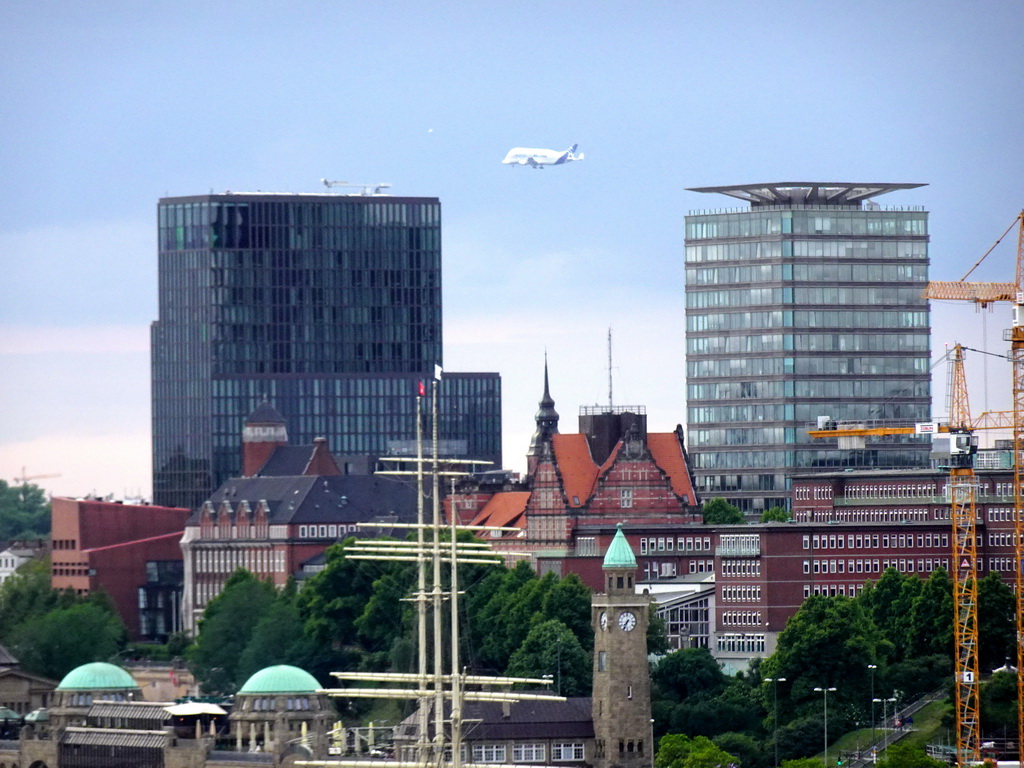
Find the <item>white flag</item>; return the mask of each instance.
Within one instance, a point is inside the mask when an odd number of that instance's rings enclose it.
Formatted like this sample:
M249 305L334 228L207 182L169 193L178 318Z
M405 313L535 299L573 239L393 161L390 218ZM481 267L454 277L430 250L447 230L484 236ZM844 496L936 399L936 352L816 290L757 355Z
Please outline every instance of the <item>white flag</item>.
M442 373L442 368L439 364L435 364L434 379L440 381Z

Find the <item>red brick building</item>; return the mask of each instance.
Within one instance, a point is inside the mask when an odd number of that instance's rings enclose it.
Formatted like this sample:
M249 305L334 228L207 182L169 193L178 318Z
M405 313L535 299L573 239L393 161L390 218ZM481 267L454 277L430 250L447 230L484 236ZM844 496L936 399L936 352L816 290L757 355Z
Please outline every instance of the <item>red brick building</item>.
M229 576L241 567L282 587L290 576L303 570L303 564L321 555L331 544L353 535L363 535L357 523L380 522L380 529L370 529L373 536L389 532L391 523L414 521L416 506L415 489L401 481L365 474L344 474L322 438L307 446L289 445L285 420L266 402L247 419L242 438L242 465L247 474L227 481L189 517L181 544L184 562L183 625L191 633L210 600L220 593Z
M180 604L182 585L182 557L179 545L191 510L185 509L87 499L81 500L57 497L52 500L52 555L51 586L56 589L71 589L82 595L101 588L110 595L133 640L165 639L169 633L180 629Z
M702 519L692 482L680 427L669 433L648 433L644 407L600 407L580 409L579 433L561 435L545 369L544 392L536 418L537 427L527 457L527 474L521 481L506 473L485 473L463 481L448 501L461 523L518 528L520 532L494 533L488 538L497 549L532 552L535 557L596 553L592 539L577 540L577 527L590 524L688 524Z

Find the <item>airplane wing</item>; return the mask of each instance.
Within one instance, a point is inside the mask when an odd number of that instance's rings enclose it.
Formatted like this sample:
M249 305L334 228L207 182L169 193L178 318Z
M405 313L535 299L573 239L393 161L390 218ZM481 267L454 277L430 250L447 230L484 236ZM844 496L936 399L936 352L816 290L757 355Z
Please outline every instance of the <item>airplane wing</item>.
M525 163L533 167L541 167L541 165L536 161L534 157L530 156L525 159Z

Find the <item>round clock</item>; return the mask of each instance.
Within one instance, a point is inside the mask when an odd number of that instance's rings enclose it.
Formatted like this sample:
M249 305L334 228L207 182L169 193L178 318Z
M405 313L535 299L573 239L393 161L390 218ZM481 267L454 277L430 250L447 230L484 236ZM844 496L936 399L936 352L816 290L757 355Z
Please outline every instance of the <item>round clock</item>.
M602 612L600 616L600 626L603 631L607 631L608 623L608 616L606 612Z
M619 615L618 622L620 628L624 631L631 631L635 628L637 621L635 614L629 611L625 611Z

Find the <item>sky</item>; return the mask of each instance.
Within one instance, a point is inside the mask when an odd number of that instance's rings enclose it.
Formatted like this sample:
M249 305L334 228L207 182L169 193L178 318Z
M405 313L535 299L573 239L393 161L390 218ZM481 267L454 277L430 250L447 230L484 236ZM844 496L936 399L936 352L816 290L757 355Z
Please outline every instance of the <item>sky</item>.
M7 0L0 11L0 480L27 476L54 495L150 496L149 324L157 318L155 203L164 196L230 191L318 192L323 179L390 184L396 196L437 196L442 203L445 369L500 372L503 383L503 447L506 467L522 471L542 387L545 353L562 431L575 431L579 406L609 403L646 406L651 432L685 424L683 221L689 211L742 207L732 198L686 191L691 187L790 181L924 183L929 186L879 197L881 205L925 207L930 213L932 279L959 279L1024 209L1023 111L1022 3L868 0L857 3L784 2L347 2L320 0L129 1ZM954 341L992 354L967 353L968 382L974 411L1010 407L1010 372L1001 335L1011 321L1008 306L980 315L968 306L933 305L933 359ZM585 161L539 171L499 163L511 146L566 148L577 142ZM1015 233L1011 233L970 278L1009 281L1014 277ZM945 365L935 366L934 414L944 413Z

